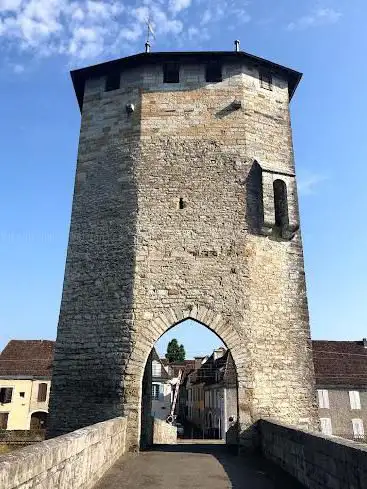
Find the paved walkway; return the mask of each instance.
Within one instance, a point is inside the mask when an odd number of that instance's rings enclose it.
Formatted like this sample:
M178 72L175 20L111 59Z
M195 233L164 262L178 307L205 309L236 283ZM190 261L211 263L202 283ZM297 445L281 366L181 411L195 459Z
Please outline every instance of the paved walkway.
M299 489L303 487L288 478L285 474L262 459L231 455L227 451L226 446L182 444L184 445L157 447L151 451L143 452L138 455L128 455L120 459L107 473L93 489Z

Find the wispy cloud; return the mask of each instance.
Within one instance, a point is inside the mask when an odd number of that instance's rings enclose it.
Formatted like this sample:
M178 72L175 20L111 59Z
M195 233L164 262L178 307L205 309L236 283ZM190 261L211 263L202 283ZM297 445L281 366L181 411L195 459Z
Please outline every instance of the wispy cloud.
M306 173L298 177L298 191L300 195L305 196L311 195L316 193L318 188L321 184L327 180L325 176L315 173Z
M313 27L326 25L330 24L334 24L338 22L342 16L341 12L332 8L322 8L320 7L312 12L311 14L300 17L294 21L290 22L286 28L291 31L298 30L304 30Z
M95 61L118 55L122 55L142 49L147 28L146 23L149 17L156 34L157 43L166 42L170 37L174 37L177 46L183 43L191 42L198 46L210 38L210 27L226 19L227 28L235 27L250 20L246 0L170 0L144 0L140 3L132 0L50 0L0 0L0 53L10 55L14 64L18 63L17 54L23 61L30 53L32 57L63 56L72 60L73 64ZM186 14L191 9L192 16Z

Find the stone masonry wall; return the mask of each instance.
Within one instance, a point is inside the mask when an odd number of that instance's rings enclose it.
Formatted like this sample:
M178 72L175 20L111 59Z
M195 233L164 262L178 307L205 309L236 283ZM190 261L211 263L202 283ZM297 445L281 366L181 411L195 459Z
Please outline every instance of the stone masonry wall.
M258 69L240 63L223 65L223 81L215 84L204 83L204 65L182 65L179 84L163 84L162 66L146 66L122 74L120 90L104 92L104 76L88 81L85 93L70 238L55 360L51 406L51 435L122 414L128 416L128 444L131 449L139 446L142 381L145 363L154 344L171 326L191 316L217 333L231 350L238 374L239 423L242 441L252 436L251 425L262 416L272 416L299 426L315 426L314 385L301 238L298 232L289 240L271 231L272 219L267 217L267 236L261 228L265 213L273 214L272 180L282 175L288 187L288 203L291 219L298 222L298 207L295 182L287 81L274 74L272 92L260 87ZM135 113L126 114L125 103L135 103ZM241 109L233 109L233 100L241 101Z
M153 444L177 444L177 428L169 424L168 423L157 418L153 418Z
M304 431L270 420L260 420L260 426L261 444L263 455L281 467L296 478L306 487L310 489L363 489L367 487L367 446L338 438Z
M125 451L126 431L126 418L118 418L97 424L51 440L38 443L32 446L21 449L8 455L0 456L0 489L90 489Z

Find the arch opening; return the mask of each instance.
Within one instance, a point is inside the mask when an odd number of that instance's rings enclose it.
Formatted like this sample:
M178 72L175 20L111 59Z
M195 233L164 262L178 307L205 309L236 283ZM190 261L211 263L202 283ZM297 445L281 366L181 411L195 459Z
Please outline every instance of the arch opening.
M216 331L197 319L186 318L168 327L155 343L147 358L142 380L141 401L141 429L140 444L142 449L156 443L164 443L164 435L160 441L160 436L168 425L176 426L178 443L182 439L198 440L196 439L216 440L232 445L238 445L238 383L236 366L231 351ZM161 426L156 437L157 426Z
M31 414L30 423L30 430L45 430L47 427L47 423L48 413L45 411L36 411Z

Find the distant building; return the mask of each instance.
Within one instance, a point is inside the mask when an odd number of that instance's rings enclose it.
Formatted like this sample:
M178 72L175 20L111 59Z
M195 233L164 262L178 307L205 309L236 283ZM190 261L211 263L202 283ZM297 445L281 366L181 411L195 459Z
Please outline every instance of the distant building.
M345 438L366 441L367 419L367 339L360 341L313 341L313 351L316 381L318 407L322 432L326 434L340 436Z
M164 420L167 418L170 412L173 394L173 390L172 385L173 377L169 375L167 368L159 357L155 349L153 349L152 358L152 416L159 419Z
M223 348L217 348L209 358L203 358L200 368L189 374L186 385L188 393L188 415L187 419L197 427L205 438L209 438L228 439L231 428L237 421L238 402L237 399L237 377L234 362L230 351Z
M11 340L0 355L0 430L16 430L45 429L47 424L48 408L51 380L51 373L55 342L39 340Z

